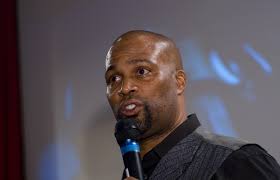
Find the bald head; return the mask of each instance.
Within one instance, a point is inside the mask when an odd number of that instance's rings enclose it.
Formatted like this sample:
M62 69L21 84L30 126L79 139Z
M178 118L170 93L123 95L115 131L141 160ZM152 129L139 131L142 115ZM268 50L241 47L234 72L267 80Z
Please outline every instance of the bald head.
M148 51L155 56L157 55L161 55L165 56L164 60L167 61L164 63L172 64L176 70L180 70L184 68L183 67L181 57L178 49L173 41L169 38L163 35L152 32L141 30L133 30L135 31L130 31L125 33L120 36L114 41L112 46L109 51L106 58L106 69L107 67L108 61L113 58L115 54L113 53L116 51L120 51L124 50L128 52L145 50Z

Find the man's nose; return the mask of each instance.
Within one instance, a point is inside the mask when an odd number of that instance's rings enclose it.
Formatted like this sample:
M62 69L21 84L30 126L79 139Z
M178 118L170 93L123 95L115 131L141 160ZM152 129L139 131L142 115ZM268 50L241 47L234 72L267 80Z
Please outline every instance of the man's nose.
M122 85L118 93L121 96L125 96L130 95L138 91L138 88L135 83L134 83L130 80L123 80L122 83Z

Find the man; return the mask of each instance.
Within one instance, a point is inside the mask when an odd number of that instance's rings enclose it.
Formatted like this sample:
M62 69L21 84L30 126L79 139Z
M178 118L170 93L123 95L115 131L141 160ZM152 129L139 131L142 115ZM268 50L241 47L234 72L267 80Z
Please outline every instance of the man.
M170 39L162 35L151 32L137 30L125 33L115 40L106 57L106 72L105 76L107 85L107 97L116 119L131 118L136 120L142 134L140 138L141 154L144 172L146 179L153 180L194 179L256 179L280 179L280 168L276 161L266 151L256 144L246 144L245 142L226 137L199 132L199 122L195 114L187 116L184 93L187 83L187 78L183 68L180 54L174 42ZM126 179L134 179L132 176Z

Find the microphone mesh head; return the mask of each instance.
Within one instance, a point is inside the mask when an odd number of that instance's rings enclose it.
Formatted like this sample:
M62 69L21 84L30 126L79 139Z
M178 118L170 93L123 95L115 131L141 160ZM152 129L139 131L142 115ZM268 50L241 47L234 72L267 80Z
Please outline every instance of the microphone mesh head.
M117 141L119 145L122 145L125 141L126 139L137 140L139 140L138 139L140 135L141 134L136 121L135 119L121 119L116 123L115 130L115 136Z

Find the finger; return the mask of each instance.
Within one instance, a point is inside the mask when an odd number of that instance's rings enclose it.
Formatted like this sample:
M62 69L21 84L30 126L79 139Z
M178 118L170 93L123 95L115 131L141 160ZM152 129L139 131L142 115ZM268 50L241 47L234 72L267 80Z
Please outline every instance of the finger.
M131 177L127 177L126 179L123 180L139 180L135 178L130 176Z

